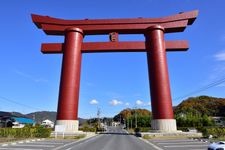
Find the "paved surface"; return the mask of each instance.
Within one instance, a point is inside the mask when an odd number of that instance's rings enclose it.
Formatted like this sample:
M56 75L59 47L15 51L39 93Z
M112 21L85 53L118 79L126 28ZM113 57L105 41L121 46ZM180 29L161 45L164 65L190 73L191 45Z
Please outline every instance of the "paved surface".
M0 150L4 149L7 150L152 150L150 149L155 150L155 149L145 142L132 135L127 134L125 131L119 128L111 127L109 127L107 132L104 133L94 137L84 140L79 140L81 141L75 140L48 140L32 141L28 143L27 142L21 143L12 143L8 145L0 146Z
M210 143L206 141L197 140L193 139L172 139L168 140L164 139L160 139L158 140L147 140L151 143L155 145L158 149L159 150L207 150L207 148Z
M209 144L202 141L182 139L178 140L146 140L144 141L132 135L127 134L125 131L119 128L109 127L107 132L88 139L82 140L60 140L54 139L50 140L46 139L33 141L26 141L8 144L4 145L0 145L0 150L205 150Z

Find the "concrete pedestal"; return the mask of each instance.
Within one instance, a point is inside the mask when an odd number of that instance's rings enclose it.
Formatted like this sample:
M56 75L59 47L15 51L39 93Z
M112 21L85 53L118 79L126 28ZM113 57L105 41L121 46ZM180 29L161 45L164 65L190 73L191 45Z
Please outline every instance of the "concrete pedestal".
M177 131L176 120L174 119L155 119L151 121L152 130L155 130L159 132L172 132Z
M78 131L79 125L79 121L77 120L57 120L56 123L56 125L63 126L61 127L65 128L60 130L64 130L65 134L67 132L73 133L76 132L80 132Z

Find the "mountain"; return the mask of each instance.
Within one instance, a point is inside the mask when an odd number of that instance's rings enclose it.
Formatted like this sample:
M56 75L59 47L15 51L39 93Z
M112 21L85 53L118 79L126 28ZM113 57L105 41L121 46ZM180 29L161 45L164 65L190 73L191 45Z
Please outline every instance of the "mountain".
M225 98L219 98L207 96L199 96L197 97L191 97L186 100L185 100L182 102L174 109L175 113L175 114L184 113L190 112L191 113L204 115L203 114L210 116L224 116L225 118Z
M56 112L54 111L39 111L37 112L30 113L25 115L29 118L35 119L36 123L40 123L39 124L44 120L48 119L54 122L56 119Z
M5 114L4 115L8 114L7 116L23 117L26 118L34 119L36 123L41 124L43 120L47 120L46 119L50 120L54 122L56 121L56 116L57 112L53 111L42 111L34 112L27 114L23 114L19 112L2 112L1 110L1 114ZM79 123L79 124L83 124L83 123L87 122L87 119L79 118L78 117Z
M56 121L56 118L57 112L53 111L38 111L40 112L35 112L27 114L25 115L29 118L31 118L35 119L36 122L40 124L42 121L48 119L54 122ZM82 118L78 118L79 122L79 124L82 124L88 120Z

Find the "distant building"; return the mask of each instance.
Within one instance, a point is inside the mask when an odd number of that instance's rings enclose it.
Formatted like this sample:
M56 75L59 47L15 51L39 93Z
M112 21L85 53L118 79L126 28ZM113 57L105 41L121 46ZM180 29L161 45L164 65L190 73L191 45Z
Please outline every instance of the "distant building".
M11 118L11 113L0 111L0 127L12 127L13 125L13 123L11 123L15 121Z
M53 128L54 126L54 122L50 120L46 119L47 120L42 121L41 125L44 125L42 126Z
M114 122L113 120L112 125L112 126L116 127L120 125L120 122Z
M26 117L18 116L12 114L8 112L6 112L0 111L0 127L6 127L21 128L28 124L29 124L33 125L35 122L34 120Z
M216 125L221 126L225 126L225 117L217 116L215 116L211 118L214 120L214 121Z
M11 127L16 128L22 128L26 125L31 125L35 124L35 121L33 119L22 117L11 117L14 119L13 126Z

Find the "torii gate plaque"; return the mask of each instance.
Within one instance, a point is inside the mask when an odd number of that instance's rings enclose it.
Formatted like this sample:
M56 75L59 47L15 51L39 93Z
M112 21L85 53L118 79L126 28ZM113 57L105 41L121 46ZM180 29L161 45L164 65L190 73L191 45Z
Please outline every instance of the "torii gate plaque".
M44 53L63 53L63 58L59 93L57 117L56 125L65 125L67 132L78 132L78 111L79 93L80 79L81 61L82 53L107 52L147 52L147 57L150 87L151 99L153 119L151 124L153 130L158 130L168 132L177 130L172 107L172 103L170 89L166 56L166 51L186 51L188 48L188 42L184 40L180 41L164 41L164 33L183 32L187 25L191 25L198 15L198 11L193 11L181 13L171 16L160 18L146 18L124 19L105 19L91 20L87 19L83 20L66 20L32 14L32 19L36 26L44 31L47 35L62 35L66 37L64 43L46 43L42 44L41 51ZM120 34L144 34L147 41L127 42L120 42L118 38ZM99 35L101 34L109 34L110 40L109 42L83 42L83 37L86 35Z

